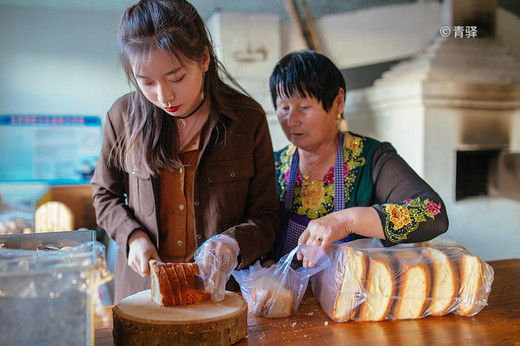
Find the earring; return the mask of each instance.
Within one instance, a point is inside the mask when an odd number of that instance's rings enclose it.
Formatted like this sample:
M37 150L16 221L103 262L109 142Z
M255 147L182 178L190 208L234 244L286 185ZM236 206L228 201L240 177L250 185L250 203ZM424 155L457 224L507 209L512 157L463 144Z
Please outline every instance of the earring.
M203 101L205 96L204 93L205 80L205 76L206 72L203 72L202 78L201 93L201 102Z
M338 121L341 120L342 116L342 114L338 113L337 115L337 119Z

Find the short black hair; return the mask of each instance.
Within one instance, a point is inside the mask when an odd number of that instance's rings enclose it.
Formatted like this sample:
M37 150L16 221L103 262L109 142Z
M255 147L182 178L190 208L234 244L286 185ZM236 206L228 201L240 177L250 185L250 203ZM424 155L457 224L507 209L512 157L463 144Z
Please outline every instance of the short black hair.
M340 88L343 88L346 94L345 80L342 74L333 62L327 57L313 50L300 50L289 53L278 62L274 68L270 78L270 89L273 103L276 110L276 98L279 96L291 97L296 96L305 97L309 96L314 98L321 103L325 111L329 111Z

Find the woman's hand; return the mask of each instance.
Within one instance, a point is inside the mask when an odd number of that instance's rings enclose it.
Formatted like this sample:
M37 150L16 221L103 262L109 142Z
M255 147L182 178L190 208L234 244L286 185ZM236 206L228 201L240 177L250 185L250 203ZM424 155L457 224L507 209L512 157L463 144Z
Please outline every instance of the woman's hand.
M212 301L222 301L225 296L225 285L231 274L238 264L238 257L240 249L236 240L228 235L218 234L209 239L202 244L195 254L195 259L203 275L205 283L205 291L211 294Z
M303 244L311 244L319 246L326 252L332 243L342 239L353 233L372 238L384 239L384 233L380 219L375 209L371 207L353 207L332 213L317 219L310 221L306 229L299 238L298 245ZM315 266L314 258L308 255L304 256L299 252L297 255L298 260L303 260L303 266L306 268Z
M306 244L316 245L322 248L325 253L330 245L335 241L345 238L351 233L344 215L340 212L334 212L323 217L316 219L310 221L305 231L301 235L297 245ZM303 260L303 265L305 268L314 267L315 263L313 256L303 256L303 254L299 253L297 255L298 260Z
M145 232L140 229L135 229L130 235L128 242L129 246L128 259L128 265L137 273L143 277L150 275L149 262L150 259L155 259L160 260L158 253L155 247L150 240L148 236Z

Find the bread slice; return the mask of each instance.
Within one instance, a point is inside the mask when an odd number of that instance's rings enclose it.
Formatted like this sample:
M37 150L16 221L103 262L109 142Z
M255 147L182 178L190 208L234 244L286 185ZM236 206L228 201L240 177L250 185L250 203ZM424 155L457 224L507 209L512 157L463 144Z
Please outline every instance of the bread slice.
M251 291L251 300L249 304L250 310L254 313L263 317L274 318L287 317L291 315L293 311L294 301L294 296L293 292L278 281L276 277L270 276L262 276L253 283L253 287Z
M397 275L394 276L395 281L398 288L397 293L397 297L394 302L392 313L393 319L414 319L422 317L425 311L430 291L431 281L429 269L425 262L423 257L417 252L413 250L397 250L393 252L395 262Z
M195 289L194 274L200 274L197 263L163 263L159 264L154 261L150 261L151 293L151 297L153 301L162 306L170 307L173 306L181 306L196 303L210 299L210 294L199 291Z
M365 321L379 321L388 318L392 305L392 300L395 295L397 287L391 257L386 253L381 251L376 253L370 254L366 286L366 298L365 302L361 304L358 319Z
M187 284L190 289L188 294L192 297L189 304L192 304L208 300L210 299L211 295L207 293L195 289L195 284L194 275L200 275L200 270L197 263L183 263L183 268L185 272L186 276Z
M175 273L179 281L179 292L181 292L185 294L180 294L180 301L179 305L186 305L188 301L188 297L187 297L190 293L189 288L188 290L188 285L186 276L184 272L183 266L182 264L180 265L174 265L174 267Z
M344 251L340 257L341 263L338 267L337 281L341 282L337 297L335 301L332 316L334 320L342 322L354 319L358 310L359 305L364 301L364 289L368 264L368 259L364 252L356 250L348 246L344 246L340 248Z
M173 263L168 263L164 265L163 266L163 270L164 269L167 275L168 281L171 286L170 286L172 294L172 296L175 305L182 305L181 289L179 277L178 279L175 269L175 264Z
M457 256L450 258L447 253L443 252L442 250L431 247L424 247L422 253L426 261L430 265L432 277L431 300L428 309L428 314L435 316L439 316L444 315L452 311L455 305L455 299L457 296L459 284L458 283L458 279L459 275L457 265L456 267Z
M478 257L465 254L461 256L459 268L460 268L460 288L459 295L460 301L456 313L463 315L473 315L479 312L484 306L486 302L488 294L485 283L484 274L485 265Z

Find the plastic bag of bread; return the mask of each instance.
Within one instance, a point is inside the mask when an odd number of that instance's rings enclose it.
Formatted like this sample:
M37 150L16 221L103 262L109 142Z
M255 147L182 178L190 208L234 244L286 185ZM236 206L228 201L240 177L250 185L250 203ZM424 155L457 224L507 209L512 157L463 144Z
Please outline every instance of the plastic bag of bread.
M240 286L242 294L248 304L249 310L257 315L269 318L276 318L289 316L296 312L306 290L308 283L310 277L322 270L329 264L329 260L327 256L321 248L313 245L299 245L288 254L281 258L279 262L270 267L262 267L259 261L245 269L233 272L234 277ZM312 268L305 268L301 267L297 269L291 268L295 254L299 252L303 253L306 257L311 256L315 258L316 265Z
M486 306L494 275L493 268L479 258L470 254L466 249L451 240L438 239L427 242L410 244L401 244L386 248L376 239L361 239L347 243L331 246L327 253L331 262L330 266L311 278L313 292L324 310L334 321L341 322L352 320L365 321L376 321L388 319L414 319L429 316L441 316L452 312L464 316L471 316L477 314Z

